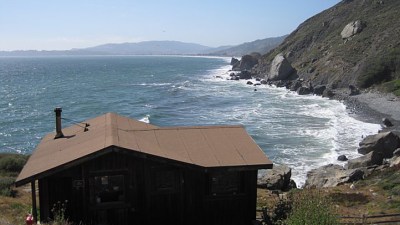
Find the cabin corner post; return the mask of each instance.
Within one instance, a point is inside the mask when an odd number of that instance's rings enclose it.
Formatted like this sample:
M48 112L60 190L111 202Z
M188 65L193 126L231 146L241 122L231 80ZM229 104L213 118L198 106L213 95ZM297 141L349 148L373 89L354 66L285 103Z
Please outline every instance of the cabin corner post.
M35 183L36 181L34 180L32 181L31 182L31 186L32 202L32 214L35 222L37 222L37 211L36 194L36 187Z

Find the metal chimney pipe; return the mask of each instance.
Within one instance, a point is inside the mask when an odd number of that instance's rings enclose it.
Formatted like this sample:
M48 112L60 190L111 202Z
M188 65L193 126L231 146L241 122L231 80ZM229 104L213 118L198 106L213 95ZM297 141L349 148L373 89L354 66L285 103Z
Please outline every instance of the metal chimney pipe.
M58 107L57 106L54 110L54 111L56 115L56 134L54 138L55 139L64 137L63 133L62 133L61 116L62 108Z

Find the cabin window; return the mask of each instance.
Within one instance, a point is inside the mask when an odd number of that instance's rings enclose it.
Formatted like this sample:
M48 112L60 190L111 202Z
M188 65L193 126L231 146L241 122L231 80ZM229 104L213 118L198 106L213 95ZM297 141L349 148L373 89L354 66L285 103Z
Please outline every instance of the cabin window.
M241 184L241 173L237 172L212 172L209 176L209 194L213 196L224 195L235 195L243 192Z
M157 169L153 169L152 174L152 189L154 193L172 193L178 190L178 185L179 181L177 172L174 170L160 170L158 167Z
M93 176L90 181L91 185L91 202L95 204L111 203L116 202L124 202L125 198L125 175L100 175L98 176Z

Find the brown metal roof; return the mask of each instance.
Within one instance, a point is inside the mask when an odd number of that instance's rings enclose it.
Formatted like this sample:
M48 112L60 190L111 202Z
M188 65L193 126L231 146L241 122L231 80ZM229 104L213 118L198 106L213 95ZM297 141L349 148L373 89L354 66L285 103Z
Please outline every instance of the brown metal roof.
M164 158L188 164L206 168L219 167L252 166L256 168L272 168L272 163L245 130L242 126L171 127L162 128L118 115L114 113L109 113L84 122L90 124L89 131L84 132L82 127L72 126L63 129L64 138L54 139L54 133L46 135L34 151L18 177L16 183L21 185L48 171L67 165L71 162L84 158L111 146L115 146L140 153Z

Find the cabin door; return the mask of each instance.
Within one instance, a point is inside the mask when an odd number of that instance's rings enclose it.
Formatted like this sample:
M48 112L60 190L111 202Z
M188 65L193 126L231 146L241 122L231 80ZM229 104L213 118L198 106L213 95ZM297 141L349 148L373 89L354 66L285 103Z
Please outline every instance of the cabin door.
M182 224L183 210L183 183L181 171L172 168L164 167L153 167L151 173L151 184L149 198L149 207L148 205L149 212L150 224L176 224L174 225Z
M99 225L126 225L130 224L128 220L131 207L127 200L128 198L127 187L127 175L120 173L108 173L104 174L96 174L90 177L89 181L90 197L90 211L92 215L92 221Z

